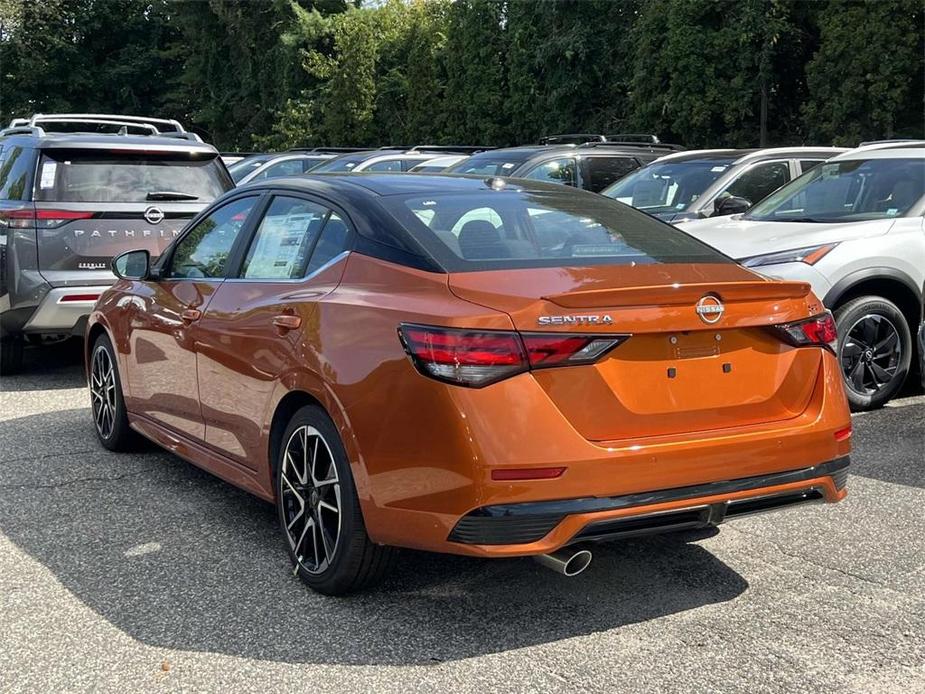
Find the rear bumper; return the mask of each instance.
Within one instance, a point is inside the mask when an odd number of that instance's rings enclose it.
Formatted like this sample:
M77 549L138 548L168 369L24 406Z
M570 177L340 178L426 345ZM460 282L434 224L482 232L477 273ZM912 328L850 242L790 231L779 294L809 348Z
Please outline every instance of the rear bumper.
M53 288L49 290L22 329L25 333L72 333L84 323L83 319L90 313L98 298L109 286L77 286Z
M537 546L558 547L574 543L716 525L729 518L774 510L811 501L839 501L844 498L850 460L847 455L815 466L782 472L684 487L602 498L583 498L487 506L476 509L460 519L448 537L450 542L478 547L478 554L512 553L510 545L530 545L535 553Z

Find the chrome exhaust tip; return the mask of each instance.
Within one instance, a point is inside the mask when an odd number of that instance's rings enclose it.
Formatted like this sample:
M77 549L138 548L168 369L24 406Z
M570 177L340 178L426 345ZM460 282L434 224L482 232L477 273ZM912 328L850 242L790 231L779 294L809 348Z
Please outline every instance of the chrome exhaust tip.
M549 554L537 555L532 558L541 565L567 577L575 576L583 572L590 565L592 558L592 553L586 549L578 550L565 548Z

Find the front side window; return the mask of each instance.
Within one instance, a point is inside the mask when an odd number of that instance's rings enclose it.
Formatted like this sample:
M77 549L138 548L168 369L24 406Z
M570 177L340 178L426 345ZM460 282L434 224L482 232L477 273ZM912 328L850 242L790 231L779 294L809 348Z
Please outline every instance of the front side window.
M523 177L529 179L573 186L577 186L576 160L573 158L563 158L545 162L526 173Z
M258 228L243 265L241 276L248 279L262 279L273 280L301 278L305 275L309 260L328 215L328 209L312 202L297 198L280 196L274 198Z
M588 171L588 189L593 192L600 192L633 170L639 168L639 164L633 157L601 156L593 156L586 159L586 163Z
M234 243L255 204L257 197L252 196L236 200L224 205L207 216L180 239L173 254L167 276L171 278L199 279L204 278L224 278L227 261Z
M674 161L654 163L630 173L602 192L606 196L653 214L683 213L732 165L733 159L713 159Z
M44 151L39 168L39 179L36 186L36 200L52 202L143 202L171 200L182 201L211 202L232 187L226 176L217 156L192 156L187 153L152 153L114 152L87 150L55 150Z
M602 197L562 190L537 192L523 191L503 191L386 197L382 202L449 272L508 268L703 262L724 263L732 261L703 243L638 211Z
M856 159L823 163L771 195L748 212L745 218L762 221L839 222L859 221L904 216L925 194L925 159L909 157L905 158L890 158Z
M757 165L740 175L719 197L733 196L744 198L753 203L761 200L771 193L779 188L790 180L789 162L769 162Z

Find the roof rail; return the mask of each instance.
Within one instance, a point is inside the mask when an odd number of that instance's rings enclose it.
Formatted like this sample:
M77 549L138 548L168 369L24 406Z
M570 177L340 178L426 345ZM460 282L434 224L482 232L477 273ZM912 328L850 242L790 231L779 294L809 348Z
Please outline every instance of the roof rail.
M602 142L606 140L606 136L601 134L583 133L568 133L564 134L557 134L541 137L538 144L543 145L582 144L592 142Z
M467 146L445 145L416 145L407 151L416 152L436 152L452 154L456 153L461 154L473 154L484 151L495 149L494 147L486 146Z
M306 152L329 153L348 153L364 151L370 151L370 148L354 147L314 147L310 148L296 147L285 150L288 152Z
M34 114L29 121L29 125L37 125L43 122L76 123L87 122L95 124L105 124L111 122L127 123L153 127L155 131L162 133L171 131L181 133L186 132L182 125L175 119L167 119L127 115L87 113L63 113L59 114Z
M675 152L684 151L684 147L680 145L664 143L654 144L644 143L629 141L614 141L609 140L601 142L588 142L577 146L581 148L608 147L635 148L653 151Z
M863 147L872 145L891 144L899 144L918 143L924 141L917 138L898 138L896 139L887 139L868 141L861 142L857 147Z
M640 133L621 133L619 134L609 134L604 136L607 141L626 143L650 144L655 145L661 144L661 141L656 134Z

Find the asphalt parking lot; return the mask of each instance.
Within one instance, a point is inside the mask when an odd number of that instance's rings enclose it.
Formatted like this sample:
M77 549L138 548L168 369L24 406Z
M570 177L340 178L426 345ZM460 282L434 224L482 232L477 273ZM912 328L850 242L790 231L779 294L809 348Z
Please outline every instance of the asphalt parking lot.
M106 453L94 440L78 349L65 345L29 353L27 374L2 379L0 423L0 691L95 691L614 692L925 692L925 397L912 389L888 409L855 417L855 453L848 501L739 520L724 526L719 534L693 541L670 536L599 546L590 570L569 580L526 560L483 561L408 552L394 576L377 592L338 600L312 594L291 574L272 507L155 448L130 456Z

